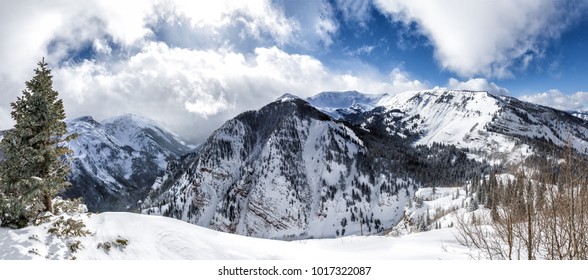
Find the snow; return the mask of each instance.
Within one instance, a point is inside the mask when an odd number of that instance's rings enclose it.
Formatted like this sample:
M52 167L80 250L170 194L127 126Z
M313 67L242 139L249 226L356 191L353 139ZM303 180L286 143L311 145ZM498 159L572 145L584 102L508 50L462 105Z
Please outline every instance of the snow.
M318 109L336 119L342 118L341 112L352 112L355 110L368 111L376 107L379 101L387 96L387 94L366 94L355 91L348 91L344 92L322 92L314 96L307 98L306 101L313 106Z
M127 153L118 153L113 151L118 150L121 146L114 144L116 142L115 138L110 134L105 126L95 121L90 116L85 116L67 122L69 133L76 133L78 136L73 140L68 143L73 152L73 159L79 159L85 170L92 170L95 176L104 182L108 182L113 186L117 186L117 180L113 177L117 174L110 173L105 166L116 167L116 169L122 177L127 178L132 174L132 156Z
M568 111L568 112L576 117L586 120L588 120L588 110L577 110L575 111Z
M328 259L467 259L467 249L457 244L453 235L453 230L448 228L399 237L383 236L351 236L342 238L298 241L281 241L255 238L219 232L170 218L118 212L105 213L79 216L93 235L78 238L84 248L74 254L77 259L119 259L142 260L172 259L179 260L185 259L192 260L199 259L220 260L225 259L254 260L269 259L274 260L287 259L291 260ZM47 233L49 223L17 230L4 228L0 228L0 259L63 259L71 257L67 249L66 241ZM129 243L125 248L113 248L107 252L97 245L118 238L128 239Z
M513 139L497 133L487 132L485 126L492 121L493 115L497 113L501 107L500 99L485 92L434 90L426 91L410 91L393 95L369 95L353 92L321 93L313 97L308 98L309 103L324 112L337 118L341 109L348 109L357 104L361 105L358 110L366 112L376 107L383 107L395 117L402 117L401 122L407 122L406 127L410 127L413 132L421 133L421 137L414 145L428 145L435 143L453 144L461 148L468 148L475 151L481 151L486 154L499 153L508 153L526 151L525 147L515 147ZM390 125L395 125L395 120L389 119ZM488 143L500 143L500 145L492 145ZM402 137L407 137L403 134L398 135ZM470 156L476 158L475 154Z
M430 145L434 143L441 143L469 149L468 157L481 161L486 160L492 164L515 163L532 154L533 150L528 145L516 140L522 137L533 139L543 139L564 147L571 133L571 144L580 152L588 153L588 129L578 120L571 120L550 108L520 101L512 97L496 96L483 91L451 90L434 89L421 91L410 91L392 95L371 95L354 92L323 92L307 99L310 104L336 119L344 118L348 113L367 112L377 107L384 107L390 117L385 120L386 130L401 137L407 137L404 133L393 128L399 124L420 136L414 145ZM370 124L372 118L365 120ZM360 127L366 127L364 122Z
M275 101L281 102L285 102L290 101L297 99L301 99L299 97L293 94L289 93L286 93L281 96L275 99Z
M199 170L193 176L186 172L174 178L171 186L160 195L144 200L142 213L170 216L170 204L174 204L174 217L195 224L217 230L249 236L286 240L314 238L326 238L359 234L362 230L357 219L360 212L378 221L378 227L364 225L364 229L373 233L396 224L402 215L402 208L406 201L406 192L395 196L380 195L380 186L384 181L389 182L398 179L388 174L379 174L383 177L372 183L365 171L357 171L357 154L365 151L362 141L346 126L332 121L301 117L296 113L283 118L278 127L267 132L267 136L257 139L252 148L247 139L252 136L259 137L259 131L252 133L249 120L237 118L229 121L215 132L203 146L198 156L191 164L190 170ZM351 181L356 179L365 186L366 198L353 197L361 191ZM218 156L219 146L230 146L231 156ZM156 181L152 188L157 190L164 184L163 179Z
M485 141L492 140L487 137L480 137L478 131L483 130L485 125L492 121L492 115L501 108L494 97L484 92L438 91L414 92L407 92L384 98L377 104L390 109L401 109L406 115L409 120L412 116L419 115L419 129L423 131L425 135L416 143L428 145L435 142L456 145L465 148L482 148Z
M441 228L422 232L418 232L402 221L394 228L372 236L359 236L359 229L354 229L348 223L346 237L289 241L256 238L217 231L172 218L119 212L109 212L97 214L76 214L73 218L83 221L91 234L84 237L60 238L48 233L51 222L18 230L5 228L0 228L0 259L86 259L95 260L99 259L156 260L162 259L185 260L207 259L212 260L409 260L468 259L472 250L459 244L455 239L456 229L452 227L457 213L464 213L465 191L460 187L453 188L420 188L414 195L423 199L423 204L418 207L405 196L379 199L392 205L407 205L399 210L413 219L429 212L433 224L439 222ZM339 217L332 212L323 219L317 218L308 226L309 236L323 231L322 227L330 229L332 223L339 223ZM124 238L129 244L123 248L112 247L108 252L98 245ZM376 218L392 217L393 207L381 205L382 213L377 214L378 207L374 208ZM68 244L75 240L79 240L83 248L73 254L68 249ZM330 207L329 211L339 211L343 204ZM325 128L316 125L310 125L318 132ZM71 216L64 214L66 219Z
M149 119L130 114L119 116L107 119L101 122L111 137L111 141L120 147L129 146L138 151L149 149L154 141L153 136L146 136L147 132L153 132L158 137L171 144L175 141L183 145L187 145L178 136L171 132L160 128L160 125ZM160 165L165 166L165 158L160 158Z
M307 98L307 101L312 105L316 107L325 108L330 108L339 109L350 108L356 105L372 108L377 104L379 100L388 95L382 94L377 95L360 93L356 91L348 91L346 92L322 92L314 96Z

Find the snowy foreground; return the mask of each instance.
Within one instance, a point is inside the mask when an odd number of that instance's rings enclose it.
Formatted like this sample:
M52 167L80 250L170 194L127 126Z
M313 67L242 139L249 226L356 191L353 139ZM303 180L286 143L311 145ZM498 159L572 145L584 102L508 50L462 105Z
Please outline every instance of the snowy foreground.
M169 259L208 259L212 260L231 259L292 259L426 259L430 260L443 259L467 259L467 249L456 243L452 229L444 229L406 235L401 237L370 236L370 237L355 236L333 239L294 241L289 242L254 238L218 232L169 218L128 213L112 213L81 215L87 227L92 234L78 239L83 247L73 255L78 259L121 259L144 260ZM46 232L51 224L47 224L16 230L0 228L0 259L68 259L72 257L67 245L68 241L58 238ZM129 241L125 248L114 247L107 251L98 247L100 243L111 242L122 237Z

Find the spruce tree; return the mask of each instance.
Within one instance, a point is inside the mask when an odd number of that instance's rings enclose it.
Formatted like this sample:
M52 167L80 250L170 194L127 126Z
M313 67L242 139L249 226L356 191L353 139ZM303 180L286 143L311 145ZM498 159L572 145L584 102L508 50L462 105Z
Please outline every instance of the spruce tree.
M66 144L73 136L66 136L65 113L62 100L58 98L58 92L53 89L51 72L43 59L38 65L33 78L25 83L26 87L22 94L15 102L11 103L12 110L11 115L15 122L14 128L6 132L0 144L4 154L4 159L0 164L0 206L2 225L10 225L20 227L26 226L29 220L41 211L53 212L52 198L68 185L66 178L69 173L69 166L65 160L65 155L71 152Z

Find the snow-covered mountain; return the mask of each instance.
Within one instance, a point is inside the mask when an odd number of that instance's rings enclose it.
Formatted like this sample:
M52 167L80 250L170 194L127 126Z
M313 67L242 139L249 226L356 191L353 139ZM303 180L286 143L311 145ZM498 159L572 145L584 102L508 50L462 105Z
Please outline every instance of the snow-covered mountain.
M361 111L368 111L376 107L380 100L388 96L387 94L373 95L360 93L356 91L347 91L345 92L323 92L311 97L307 98L306 101L313 106L318 109L336 119L340 119L347 115Z
M155 178L163 173L169 160L174 159L190 151L189 147L175 135L158 127L154 122L134 115L125 115L98 122L88 116L78 118L67 122L68 132L78 134L77 138L68 143L73 151L71 158L72 164L72 174L70 178L73 186L65 191L65 197L83 197L85 203L91 211L122 210L129 210L136 209L138 200L142 199L147 193Z
M552 144L563 146L570 142L579 152L586 153L588 146L588 123L563 111L520 101L511 97L495 96L485 92L432 90L399 94L371 96L355 92L335 93L322 93L305 101L292 95L285 95L257 111L246 112L225 123L197 151L169 164L165 175L157 180L141 207L143 213L170 216L217 230L264 238L293 239L345 236L351 234L373 234L395 226L402 217L404 207L418 188L452 186L462 183L476 175L485 174L506 164L515 162Z
M296 98L283 98L256 111L246 112L227 122L204 143L199 151L170 166L164 177L154 185L149 197L143 205L143 213L157 214L174 217L217 230L267 238L294 239L317 237L332 237L353 234L377 232L398 222L402 215L402 207L410 195L417 187L412 180L383 170L375 158L370 158L363 142L346 125L339 124L304 101Z
M516 160L529 155L531 149L528 145L551 143L564 147L569 141L577 151L588 154L588 122L575 117L568 113L551 108L521 101L513 97L497 96L484 92L457 90L430 90L380 96L372 106L376 109L357 111L353 114L344 115L344 120L353 122L363 127L384 126L388 133L400 136L417 135L414 144L430 145L434 143L443 143L470 150L470 153L504 162ZM317 107L320 111L331 112L337 103L333 106L324 105ZM359 93L352 93L351 97L356 98ZM365 95L374 99L376 96Z
M585 120L588 120L588 110L576 110L574 111L570 111L568 112L575 116L579 118L581 118Z
M432 182L433 174L448 174L445 179L453 182L464 180L469 172L464 167L484 170L484 165L467 158L466 154L451 147L432 147L406 148L411 143L398 135L366 132L360 128L335 121L303 100L292 96L286 96L256 111L246 112L227 122L210 137L198 151L170 164L165 175L157 181L142 207L142 212L173 217L222 231L267 238L292 239L345 236L351 234L373 234L393 226L402 218L404 205L419 186ZM432 153L436 154L425 158L420 153ZM453 164L438 164L450 160Z

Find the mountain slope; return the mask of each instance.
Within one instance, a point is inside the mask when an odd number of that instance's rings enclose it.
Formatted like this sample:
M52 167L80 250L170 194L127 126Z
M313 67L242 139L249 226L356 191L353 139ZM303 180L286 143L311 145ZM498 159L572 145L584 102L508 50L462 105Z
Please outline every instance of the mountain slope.
M400 260L415 259L467 259L468 250L455 242L452 229L446 228L439 230L400 237L353 236L339 239L310 240L291 242L253 238L218 232L173 219L126 213L103 213L91 215L82 215L75 218L83 221L92 234L75 239L80 241L81 248L73 254L78 260L158 260L162 259L181 260L225 260L229 259L242 260L268 260L291 259L303 260L316 259L346 259L353 260L396 259ZM0 227L0 260L21 260L70 259L72 255L67 249L71 242L48 233L49 223L17 230ZM129 241L125 248L113 247L108 251L97 245L123 238Z
M492 173L529 156L557 146L564 147L568 141L580 152L587 151L588 127L585 121L561 111L483 92L438 90L406 93L390 96L363 96L357 92L321 94L312 100L317 107L292 95L283 96L257 111L246 112L225 123L197 151L169 164L164 176L157 180L141 207L143 213L173 217L217 230L264 238L293 239L345 236L352 234L376 234L393 227L403 218L405 205L412 199L416 190L423 187L437 188L462 184L476 176ZM371 101L369 106L350 108L358 100Z
M588 123L562 111L521 101L513 97L497 96L484 92L456 90L430 90L380 96L373 105L374 110L357 110L352 114L343 115L342 119L364 127L377 125L384 126L389 133L404 137L413 134L418 135L413 145L430 145L434 143L440 143L466 149L479 158L484 158L501 163L513 162L529 155L531 151L530 145L534 146L552 143L561 147L567 145L568 139L576 150L588 154ZM333 106L316 107L322 111L329 112L336 110L338 103L334 101ZM357 98L358 93L352 93L349 98ZM340 106L345 109L347 104Z
M82 117L67 122L69 133L75 133L79 136L68 144L74 153L71 157L72 173L70 180L73 186L65 191L64 196L69 197L83 197L85 203L91 211L122 210L136 209L138 200L144 197L157 176L160 176L165 169L168 160L174 159L190 151L189 147L171 133L161 129L151 121L132 115L126 115L106 120L100 123L89 117Z
M259 237L286 239L345 236L351 234L373 234L392 227L402 218L404 206L421 183L433 183L433 177L424 173L435 166L435 171L427 174L449 174L444 177L453 182L469 177L464 165L475 170L485 169L483 165L467 158L464 153L450 147L424 147L409 149L408 142L395 135L366 133L359 127L336 122L303 100L290 96L269 104L257 111L246 112L229 121L216 131L198 151L170 164L164 176L155 183L151 192L142 206L142 212L173 217L218 230ZM421 153L436 153L424 159ZM448 158L452 159L451 164L443 164Z
M588 120L588 110L576 110L574 111L569 111L569 113L579 118L586 120Z
M360 233L359 217L368 218L363 227L366 232L376 232L397 222L402 214L401 207L416 185L409 179L397 178L392 174L372 171L377 168L365 158L366 152L362 142L353 132L343 125L339 125L301 99L273 102L257 111L246 112L227 122L210 137L197 153L186 158L178 165L171 165L161 182L155 184L152 193L143 206L143 212L171 216L218 230L260 237L285 239L289 238L328 237ZM379 188L383 184L390 187Z

